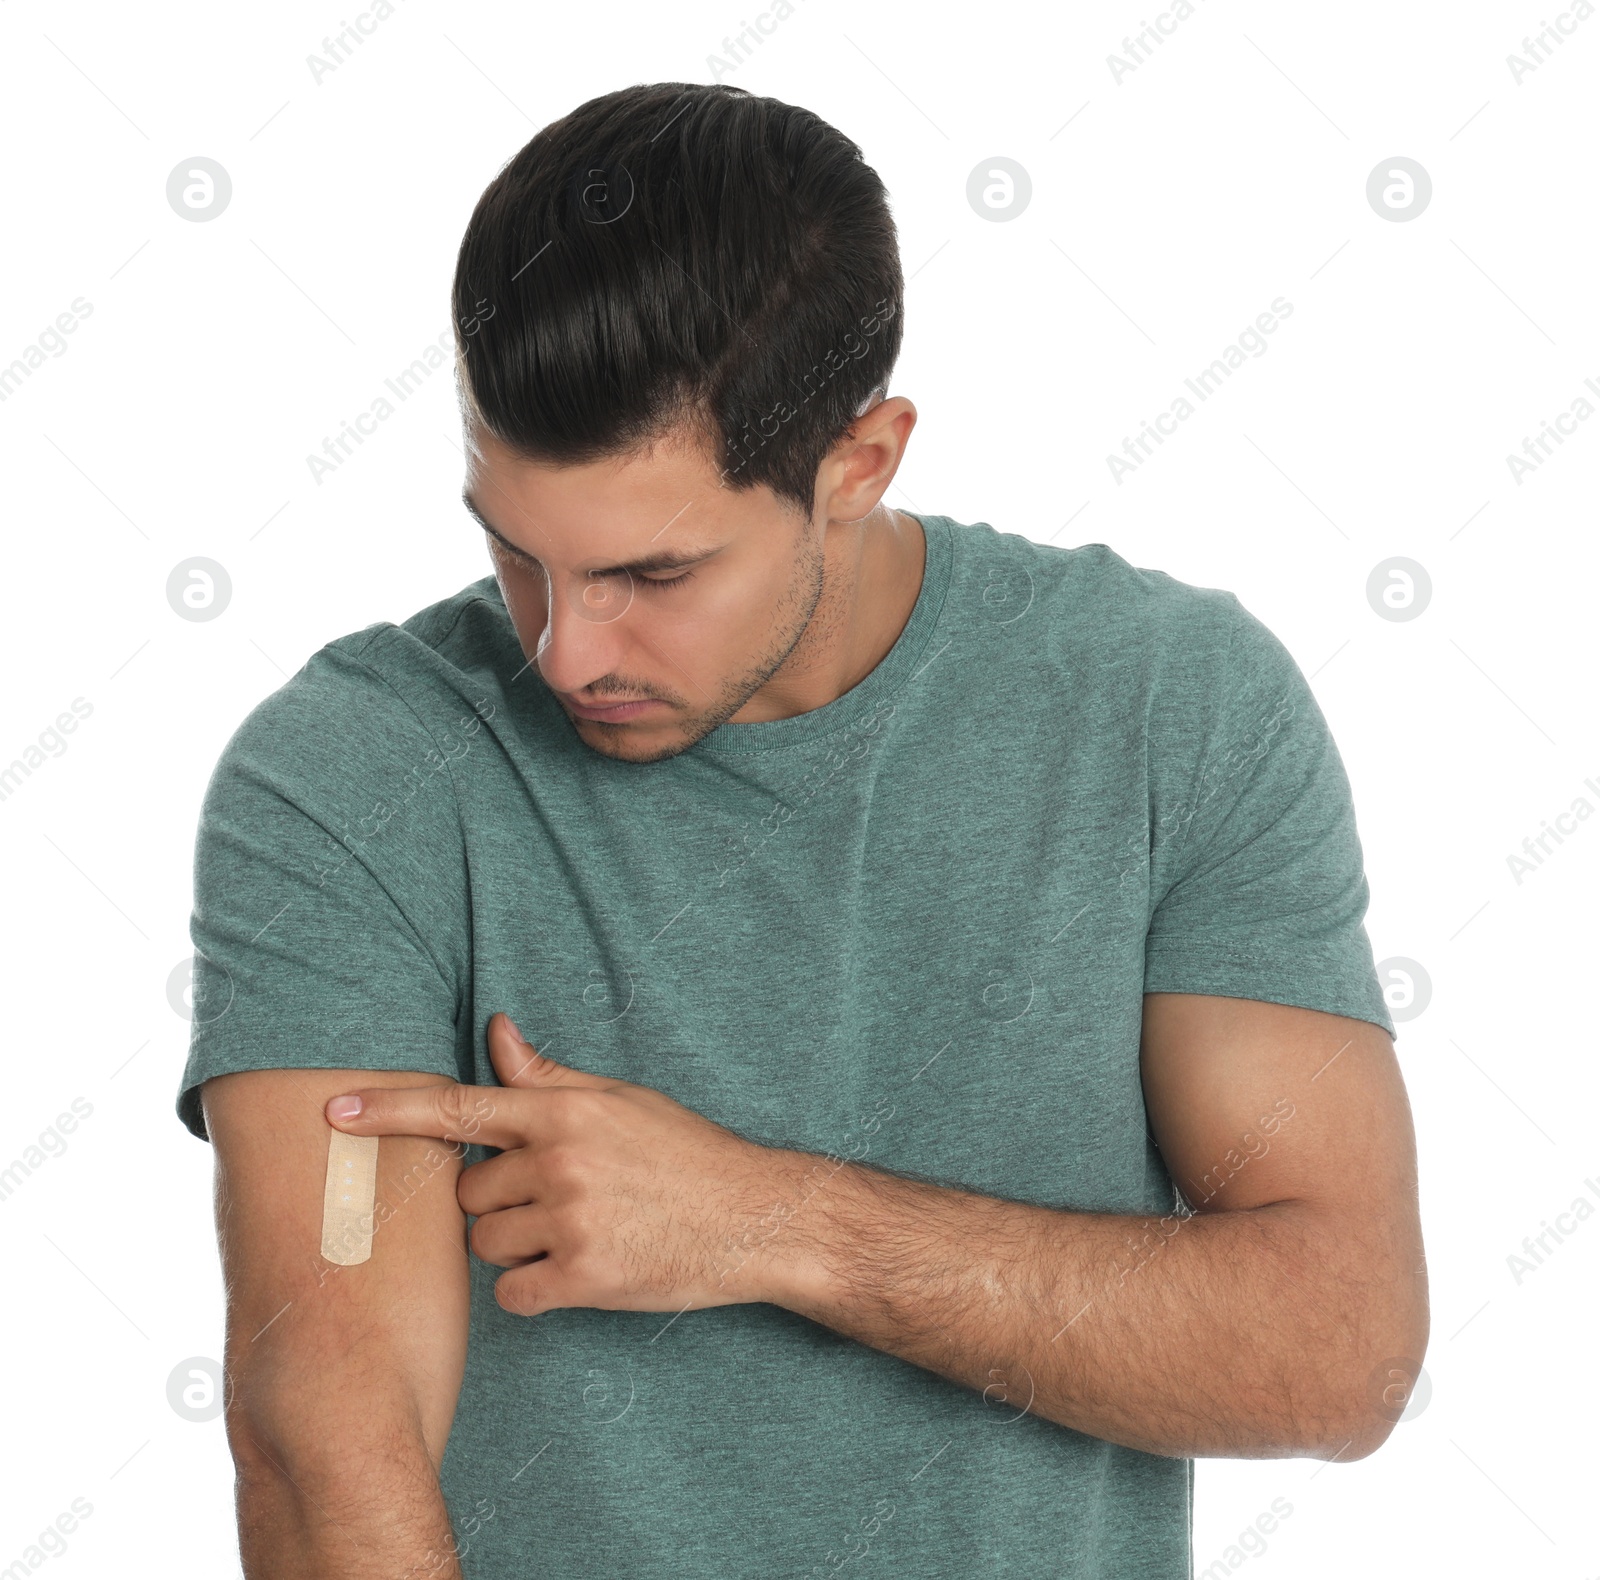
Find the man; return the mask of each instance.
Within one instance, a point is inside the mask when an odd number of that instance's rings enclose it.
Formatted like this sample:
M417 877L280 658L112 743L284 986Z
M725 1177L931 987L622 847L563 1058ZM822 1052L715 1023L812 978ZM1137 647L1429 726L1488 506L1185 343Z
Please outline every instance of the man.
M467 228L454 285L470 511L485 532L495 573L411 617L333 641L246 720L209 787L197 847L195 1033L178 1112L215 1145L228 1315L228 1415L249 1576L825 1576L851 1560L897 1576L1187 1577L1195 1455L1363 1457L1384 1442L1427 1342L1412 1126L1363 922L1368 895L1345 771L1309 688L1283 646L1228 593L1191 587L1093 544L1069 551L883 503L917 420L910 400L885 396L901 339L902 278L884 190L854 144L807 112L731 88L660 84L604 96L541 131L488 187ZM333 1137L378 1138L373 1204L365 1205Z

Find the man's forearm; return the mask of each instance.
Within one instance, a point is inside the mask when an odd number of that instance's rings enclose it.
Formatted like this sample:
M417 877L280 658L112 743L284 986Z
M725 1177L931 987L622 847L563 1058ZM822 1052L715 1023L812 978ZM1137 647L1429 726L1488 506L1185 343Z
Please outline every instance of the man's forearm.
M1165 1219L1069 1212L1009 1202L902 1178L873 1168L787 1153L773 1171L792 1202L763 1256L770 1300L857 1340L978 1390L995 1406L1033 1414L1119 1444L1169 1456L1360 1456L1379 1446L1391 1427L1369 1385L1383 1363L1422 1351L1426 1319L1411 1268L1380 1234L1359 1235L1310 1202L1285 1201L1253 1209Z

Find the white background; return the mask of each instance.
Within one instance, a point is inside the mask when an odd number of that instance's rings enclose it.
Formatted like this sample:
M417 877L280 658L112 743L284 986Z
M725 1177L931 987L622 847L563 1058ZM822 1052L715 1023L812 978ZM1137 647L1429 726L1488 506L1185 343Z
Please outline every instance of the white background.
M1195 1564L1203 1572L1277 1496L1294 1512L1239 1571L1254 1579L1382 1574L1594 1576L1600 1569L1594 1501L1596 1222L1590 1219L1519 1283L1506 1259L1600 1177L1593 1021L1579 1006L1592 975L1598 822L1588 820L1517 883L1506 858L1579 797L1600 807L1594 697L1596 420L1519 483L1505 457L1598 382L1593 151L1600 17L1517 82L1506 59L1553 11L1478 3L1294 7L1207 0L1119 84L1106 62L1152 10L989 3L962 21L906 6L798 0L727 81L812 108L857 140L891 191L910 284L897 392L922 416L891 503L1059 543L1106 542L1134 563L1235 592L1295 653L1331 723L1352 779L1371 886L1374 954L1422 963L1433 991L1397 1043L1417 1119L1433 1308L1427 1404L1365 1462L1201 1462ZM585 99L640 80L712 81L711 56L766 0L554 9L402 0L355 55L317 83L306 60L354 11L330 5L75 7L9 0L0 11L5 220L0 368L82 297L93 311L0 405L7 562L0 765L23 753L79 697L93 712L0 806L9 1050L0 1167L23 1155L76 1097L92 1114L0 1204L6 1406L0 1568L79 1496L94 1507L48 1574L236 1573L223 1425L186 1421L166 1403L173 1368L221 1350L221 1294L210 1213L211 1156L172 1112L189 1029L167 986L186 958L193 830L208 771L239 720L329 638L427 605L489 569L480 536L463 512L454 387L441 371L320 485L305 460L449 326L448 290L460 234L480 190L535 130ZM1294 307L1267 344L1136 473L1116 481L1106 459L1279 296ZM180 620L166 600L168 573L194 555L226 567L232 601L214 621ZM198 155L221 163L234 187L227 211L196 224L168 206L168 173ZM1433 597L1417 619L1381 619L1365 593L1373 567L1398 555L1427 569ZM1394 222L1368 205L1368 172L1399 155L1422 164L1434 188L1425 212ZM1001 156L1029 172L1032 201L1005 223L981 218L965 197L971 171Z

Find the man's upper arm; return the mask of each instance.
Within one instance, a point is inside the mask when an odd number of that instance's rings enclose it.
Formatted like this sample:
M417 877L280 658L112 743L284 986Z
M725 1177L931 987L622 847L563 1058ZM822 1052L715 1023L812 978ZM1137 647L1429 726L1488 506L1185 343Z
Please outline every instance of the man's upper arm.
M1176 1184L1195 1211L1233 1210L1293 1199L1346 1208L1365 1202L1415 1207L1416 1153L1409 1105L1391 1040L1382 1028L1367 1021L1260 1001L1193 994L1155 993L1145 997L1141 1068L1150 1127Z
M371 1257L354 1265L334 1265L320 1256L324 1184L331 1131L322 1112L328 1098L360 1087L447 1084L438 1074L317 1068L248 1071L213 1077L200 1088L206 1125L215 1147L217 1224L227 1293L228 1430L236 1458L242 1466L318 1465L323 1455L368 1451L361 1434L369 1424L384 1435L416 1427L436 1469L442 1460L465 1364L469 1302L465 1219L455 1195L460 1150L428 1138L384 1137L379 1143Z
M1368 1021L1272 1003L1197 994L1155 993L1145 997L1141 1070L1151 1128L1169 1171L1188 1203L1200 1213L1294 1205L1311 1253L1339 1281L1340 1297L1354 1315L1369 1314L1386 1352L1372 1363L1406 1355L1419 1363L1428 1335L1428 1310L1418 1205L1416 1148L1410 1108L1391 1040L1384 1029Z
M241 1561L251 1579L459 1574L439 1474L464 1368L469 1301L464 1222L454 1191L462 1162L443 1141L386 1137L378 1143L372 1256L340 1266L322 1259L322 1211L331 1133L322 1109L328 1097L369 1086L455 1083L473 1078L470 887L451 765L482 721L442 723L406 695L407 635L381 625L331 644L254 709L227 743L207 788L196 839L192 1034L176 1109L190 1132L215 1144L219 1235L227 1290L226 1425L236 1464Z
M1178 1190L1198 1215L1229 1213L1241 1232L1230 1241L1273 1258L1265 1270L1282 1287L1304 1339L1345 1389L1361 1390L1400 1359L1419 1367L1428 1336L1428 1307L1417 1197L1417 1160L1410 1110L1393 1047L1393 1027L1364 925L1368 892L1349 779L1323 713L1284 643L1229 596L1209 605L1222 624L1204 623L1155 700L1151 908L1146 944L1141 1073L1150 1128Z

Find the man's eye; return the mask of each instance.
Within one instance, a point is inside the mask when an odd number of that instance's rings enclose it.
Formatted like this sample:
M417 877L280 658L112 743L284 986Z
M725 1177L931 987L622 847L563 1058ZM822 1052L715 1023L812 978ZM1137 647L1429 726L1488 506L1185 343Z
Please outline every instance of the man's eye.
M693 578L694 572L690 570L669 578L661 578L642 576L637 578L655 588L664 588L678 586Z
M543 568L536 559L502 540L491 536L489 541L491 552L508 561L520 569L531 572L540 572Z

